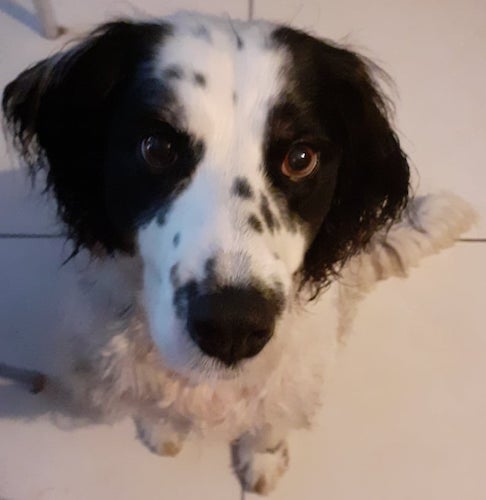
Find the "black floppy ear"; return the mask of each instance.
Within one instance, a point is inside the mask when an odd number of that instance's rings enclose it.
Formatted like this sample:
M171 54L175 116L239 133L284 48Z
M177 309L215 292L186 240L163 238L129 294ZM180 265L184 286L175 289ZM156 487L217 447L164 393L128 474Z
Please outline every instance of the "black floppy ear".
M124 87L143 62L147 60L167 29L161 24L136 23L119 21L102 25L71 49L42 61L22 73L4 89L2 106L7 128L12 135L14 145L34 174L39 168L47 172L47 185L54 193L61 219L66 223L69 237L74 241L76 250L83 246L88 248L101 247L110 252L118 249L128 250L122 236L113 229L105 212L103 160L109 126L117 100Z
M279 39L291 47L298 78L306 83L305 92L333 142L339 147L341 154L336 185L330 208L305 256L302 272L302 284L310 285L316 293L330 281L347 259L365 247L375 232L398 219L408 200L409 190L409 167L408 162L390 122L386 99L374 78L382 73L375 65L352 51L314 38L302 33L285 29L280 32Z

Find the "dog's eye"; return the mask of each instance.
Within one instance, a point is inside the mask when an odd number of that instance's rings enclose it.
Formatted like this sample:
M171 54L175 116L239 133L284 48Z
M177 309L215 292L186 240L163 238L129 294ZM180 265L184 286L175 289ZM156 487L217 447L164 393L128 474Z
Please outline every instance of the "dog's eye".
M312 149L313 148L306 144L295 144L290 148L285 157L281 167L282 173L292 180L297 181L310 175L316 169L318 162L318 153Z
M172 165L177 160L177 154L174 143L168 138L161 135L154 135L145 136L141 141L140 146L141 153L143 158L152 171L156 173L162 172L166 168Z

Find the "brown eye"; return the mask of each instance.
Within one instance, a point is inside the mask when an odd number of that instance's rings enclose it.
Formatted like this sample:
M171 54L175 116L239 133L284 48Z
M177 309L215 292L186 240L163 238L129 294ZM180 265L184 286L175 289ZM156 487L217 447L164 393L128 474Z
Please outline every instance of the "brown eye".
M142 139L140 146L142 157L153 172L157 173L162 171L174 163L177 159L177 155L173 143L167 138L157 135L151 135Z
M316 168L318 161L318 153L309 146L305 144L296 144L291 147L287 153L281 167L282 173L292 180L297 181L310 175Z

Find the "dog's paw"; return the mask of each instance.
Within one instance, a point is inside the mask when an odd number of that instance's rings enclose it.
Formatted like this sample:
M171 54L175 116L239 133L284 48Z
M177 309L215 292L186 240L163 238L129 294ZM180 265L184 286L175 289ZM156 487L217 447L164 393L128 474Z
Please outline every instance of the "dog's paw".
M171 426L163 422L153 422L148 420L138 419L135 421L139 439L152 451L152 452L162 456L166 456L171 457L176 455L181 451L185 436L171 428Z
M267 495L274 489L279 479L287 469L289 461L288 448L286 442L282 441L275 447L262 452L258 451L251 452L250 450L243 447L239 447L237 443L233 445L232 450L233 467L237 475L244 490L262 495Z

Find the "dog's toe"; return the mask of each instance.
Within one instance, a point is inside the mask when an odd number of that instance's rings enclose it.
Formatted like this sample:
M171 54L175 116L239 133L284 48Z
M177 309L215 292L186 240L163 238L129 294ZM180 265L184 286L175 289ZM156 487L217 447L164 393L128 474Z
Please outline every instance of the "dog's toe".
M283 440L276 448L262 452L256 452L247 456L241 456L236 449L233 454L233 463L235 470L244 490L262 495L267 495L274 489L279 479L287 469L289 461L288 449L286 444Z
M166 456L171 457L176 455L181 451L183 444L184 436L170 428L171 427L161 422L159 423L149 422L137 419L136 424L138 435L141 440L152 452L162 456Z
M167 442L163 442L161 447L160 448L157 452L159 454L165 456L175 456L181 451L182 447L182 442L181 442L165 441Z

